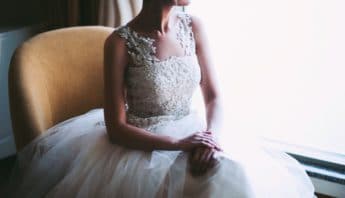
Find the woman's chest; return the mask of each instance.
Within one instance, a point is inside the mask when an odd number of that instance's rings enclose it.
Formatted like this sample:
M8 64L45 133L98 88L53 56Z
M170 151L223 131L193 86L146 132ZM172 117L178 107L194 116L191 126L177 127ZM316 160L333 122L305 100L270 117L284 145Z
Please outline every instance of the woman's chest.
M134 67L128 66L126 73L126 84L129 89L138 89L150 91L185 91L190 89L194 89L199 83L201 78L201 73L200 68L195 54L190 56L169 56L166 60L157 62L141 67Z

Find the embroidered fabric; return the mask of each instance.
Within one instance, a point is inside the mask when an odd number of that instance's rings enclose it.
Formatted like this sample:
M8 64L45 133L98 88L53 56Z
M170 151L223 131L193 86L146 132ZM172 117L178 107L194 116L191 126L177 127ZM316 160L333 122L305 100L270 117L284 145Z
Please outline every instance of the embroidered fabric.
M195 42L191 24L191 19L189 15L185 13L179 13L176 25L177 32L176 37L184 51L184 56L170 56L163 60L159 60L156 55L155 39L141 35L132 29L127 25L119 27L116 31L118 35L126 40L126 46L131 59L132 64L128 65L125 74L125 81L127 92L126 98L127 108L127 121L132 124L139 127L145 128L164 120L175 120L189 114L192 96L200 81L201 77L201 71L195 53Z

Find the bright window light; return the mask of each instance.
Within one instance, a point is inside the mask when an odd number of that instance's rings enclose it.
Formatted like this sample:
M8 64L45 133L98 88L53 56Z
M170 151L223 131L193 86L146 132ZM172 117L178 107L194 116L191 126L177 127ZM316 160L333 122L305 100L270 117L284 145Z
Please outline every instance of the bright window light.
M229 129L228 138L236 134L247 134L260 136L296 145L300 145L336 154L345 155L345 14L345 0L290 0L286 1L268 0L243 0L239 1L222 0L218 1L192 1L191 5L186 10L202 19L208 35L214 64L223 96L225 108L225 119Z

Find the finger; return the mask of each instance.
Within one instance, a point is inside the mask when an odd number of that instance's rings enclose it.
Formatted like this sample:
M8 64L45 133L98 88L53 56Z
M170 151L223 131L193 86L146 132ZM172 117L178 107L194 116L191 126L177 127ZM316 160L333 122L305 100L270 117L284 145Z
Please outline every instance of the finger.
M217 142L215 137L212 132L203 132L205 133L201 136L208 138L208 139L212 139L213 141Z
M209 163L211 162L209 161L211 161L213 156L216 151L213 149L209 151L207 156L206 157L206 162Z
M207 156L208 150L210 150L210 148L205 147L201 148L201 149L198 161L199 164L202 164L205 160Z
M213 133L209 131L206 131L202 133L202 135L210 137L212 137L213 140L214 138L214 134Z
M201 154L203 154L201 152L201 148L199 147L195 149L195 152L193 156L193 161L194 163L198 162L199 159Z
M201 150L199 155L198 156L198 160L197 158L194 165L195 171L195 173L199 175L201 173L202 167L202 160L204 152L202 151Z
M209 148L216 149L218 151L222 151L221 147L215 142L211 140L205 139L204 140L200 140L197 144L199 145L197 146L201 146Z
M222 152L224 150L220 147L219 143L215 148L217 151Z
M206 149L204 147L200 147L196 149L198 150L198 154L199 155L196 155L194 159L195 159L194 167L195 169L195 171L198 175L201 171L202 167L202 162L203 164L202 160L204 157Z
M215 147L219 148L219 147L218 143L213 140L214 139L204 138L203 141L205 141L213 145L213 147Z
M199 134L200 135L194 135L196 136L192 137L192 139L199 140L207 138L207 136Z
M214 166L215 162L214 153L215 155L216 150L213 150L213 151L209 153L208 158L207 169L212 168Z
M222 151L222 150L219 144L213 140L212 139L204 138L200 140L195 140L199 142L196 143L199 144L200 147L202 145L210 148L214 148L218 151Z
M193 134L197 135L202 135L204 133L201 131L199 131Z
M206 152L205 152L203 157L204 157L202 161L202 165L201 172L204 172L202 173L206 172L209 165L211 161L211 158L214 152L214 150L212 149L207 149Z
M192 136L195 136L193 137L204 138L205 137L210 139L214 139L215 138L211 135L213 134L203 133L199 133Z
M208 148L204 150L203 154L200 159L200 172L202 172L202 173L206 171L207 166L208 162L208 157L210 153L213 150Z
M211 134L203 133L205 134L201 135L201 137L214 140L215 142L215 137Z
M206 139L210 141L210 143L212 143L214 145L215 149L219 151L223 151L218 142L217 142L213 139Z
M209 154L212 150L213 149L208 148L204 148L206 149L203 149L202 156L201 154L199 161L202 163L208 162L207 161Z
M204 131L204 133L208 134L212 134L212 132L210 131Z
M212 148L216 147L214 145L206 141L200 141L199 143L198 141L198 146L203 147Z
M212 133L204 132L196 134L196 136L203 137L208 137L213 138L213 137Z
M201 137L196 137L195 140L198 141L206 141L211 144L215 146L213 147L217 147L220 148L219 144L210 136L205 136Z
M203 132L205 133L198 134L198 136L207 137L213 139L213 135L210 133L209 133Z

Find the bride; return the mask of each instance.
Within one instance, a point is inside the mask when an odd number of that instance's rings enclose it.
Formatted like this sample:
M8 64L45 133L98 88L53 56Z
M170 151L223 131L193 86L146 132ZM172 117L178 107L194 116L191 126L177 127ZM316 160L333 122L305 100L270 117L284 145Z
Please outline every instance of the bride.
M226 132L226 125L221 123L219 97L204 31L200 21L194 17L173 8L177 5L184 6L189 4L189 0L144 0L140 14L127 24L116 29L107 39L104 46L104 71L105 87L104 109L95 109L60 123L51 128L43 135L37 138L18 154L18 165L15 169L10 186L11 197L110 197L139 198L168 197L172 198L189 197L232 197L239 198L256 197L265 198L270 197L303 198L314 197L314 189L303 168L298 162L284 153L265 149L246 141L239 143L234 135L232 140L226 140L228 144L239 145L226 149L218 143L220 131ZM191 108L192 95L199 85L202 91L206 112L204 117Z

